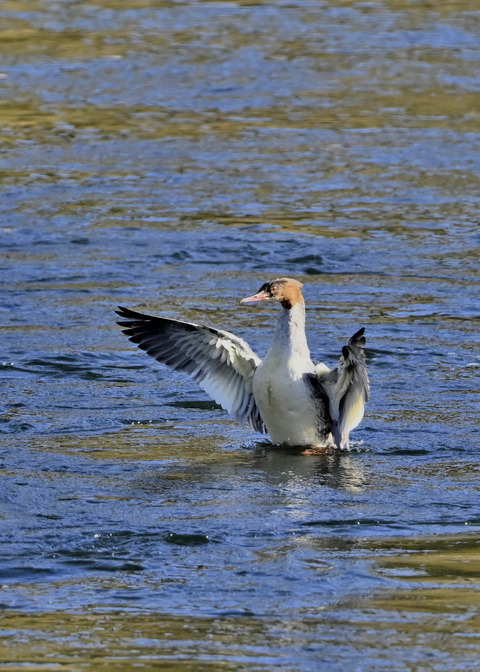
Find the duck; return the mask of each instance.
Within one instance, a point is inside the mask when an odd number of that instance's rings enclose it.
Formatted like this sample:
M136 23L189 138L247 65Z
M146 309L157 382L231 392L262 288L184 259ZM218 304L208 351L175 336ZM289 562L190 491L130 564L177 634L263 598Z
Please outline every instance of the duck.
M274 444L309 449L333 449L348 450L350 446L349 434L362 421L365 405L369 399L370 387L366 365L364 328L358 329L343 347L335 368L312 361L305 331L305 304L302 292L303 284L294 278L278 278L264 283L256 294L239 300L241 305L263 301L276 301L280 307L280 314L270 347L262 361L245 340L227 331L209 326L149 315L120 306L116 312L122 319L117 323L129 340L159 362L177 371L189 374L196 383L237 421L262 434L268 434Z

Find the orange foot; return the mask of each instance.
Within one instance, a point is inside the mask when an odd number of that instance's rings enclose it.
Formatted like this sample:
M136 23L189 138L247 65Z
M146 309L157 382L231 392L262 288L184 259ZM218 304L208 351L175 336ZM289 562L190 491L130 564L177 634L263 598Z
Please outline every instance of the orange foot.
M308 455L324 455L332 450L331 449L331 448L327 446L323 447L312 446L304 449L301 454Z

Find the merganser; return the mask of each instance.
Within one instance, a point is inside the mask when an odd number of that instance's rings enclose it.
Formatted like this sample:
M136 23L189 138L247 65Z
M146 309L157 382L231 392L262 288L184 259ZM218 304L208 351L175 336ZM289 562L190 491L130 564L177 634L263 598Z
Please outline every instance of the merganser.
M309 448L349 448L349 434L361 421L369 394L369 382L365 361L365 346L364 327L356 332L342 349L342 354L335 369L312 362L305 333L305 305L301 290L304 285L295 279L280 278L263 284L257 293L240 301L244 303L275 299L281 304L282 310L270 349L262 361L244 340L228 332L207 326L147 315L122 307L116 313L126 320L118 322L127 338L156 360L179 371L188 373L208 394L238 421L261 433L268 433L274 443Z

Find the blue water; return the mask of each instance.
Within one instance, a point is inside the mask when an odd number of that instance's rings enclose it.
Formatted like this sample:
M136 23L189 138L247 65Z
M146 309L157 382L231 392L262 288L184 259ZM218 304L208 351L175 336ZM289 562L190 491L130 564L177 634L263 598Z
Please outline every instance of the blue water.
M174 670L467 670L478 660L479 506L478 339L480 125L478 119L478 12L465 1L439 8L416 3L141 3L95 3L9 3L0 16L9 32L1 52L0 129L0 311L2 404L0 415L0 607L0 660L27 670L47 662L97 670L110 665L144 669L170 664ZM278 315L275 306L240 306L264 281L286 274L304 281L309 342L314 358L333 365L350 335L363 325L366 329L372 397L349 454L305 455L280 449L229 419L190 379L156 364L122 337L114 311L117 305L224 328L244 338L263 357Z

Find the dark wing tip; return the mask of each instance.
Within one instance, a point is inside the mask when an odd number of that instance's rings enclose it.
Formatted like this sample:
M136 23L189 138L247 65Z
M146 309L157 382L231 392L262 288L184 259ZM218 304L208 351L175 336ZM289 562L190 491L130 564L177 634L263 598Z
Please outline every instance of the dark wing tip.
M161 318L156 318L156 317L138 312L125 307L119 306L119 309L115 311L117 315L130 321L126 322L122 320L116 323L123 328L127 327L132 328L144 326L145 327L151 327L165 321Z
M353 335L351 340L354 340L363 336L365 332L365 328L363 327L362 327Z
M347 361L353 361L358 358L365 358L364 348L366 343L365 335L364 337L365 329L363 326L350 338L347 345L343 346L342 351L343 358Z
M358 346L362 347L366 344L366 339L364 335L365 331L365 327L361 327L350 339L348 345Z
M118 310L115 311L117 315L125 319L121 320L117 320L117 324L122 328L122 332L134 342L138 342L134 338L136 335L138 329L148 327L155 323L155 318L151 316L143 314L122 306L118 306Z
M122 306L118 306L118 310L115 311L118 315L124 318L133 319L152 319L151 316L146 315Z

